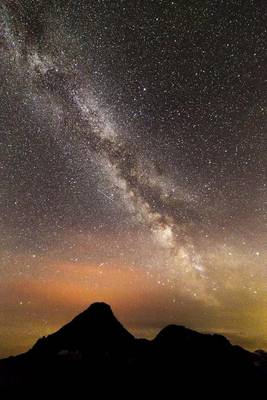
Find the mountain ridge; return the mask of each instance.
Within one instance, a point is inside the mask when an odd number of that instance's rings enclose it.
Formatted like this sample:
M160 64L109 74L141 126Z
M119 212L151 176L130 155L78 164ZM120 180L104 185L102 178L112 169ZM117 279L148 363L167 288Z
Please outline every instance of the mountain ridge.
M181 386L190 381L199 382L208 378L217 384L232 385L243 387L249 383L254 387L262 385L267 376L267 355L263 352L252 353L239 346L232 345L228 339L221 335L200 333L179 325L169 325L162 329L153 340L136 338L124 328L114 315L111 308L108 304L99 302L92 304L57 331L38 340L29 351L21 355L0 360L0 387L9 388L31 387L33 385L44 385L59 387L67 382L70 389L74 387L83 388L89 377L92 385L107 381L114 383L119 375L124 383L139 385L152 386L154 381L163 388L167 383L173 385L178 379Z

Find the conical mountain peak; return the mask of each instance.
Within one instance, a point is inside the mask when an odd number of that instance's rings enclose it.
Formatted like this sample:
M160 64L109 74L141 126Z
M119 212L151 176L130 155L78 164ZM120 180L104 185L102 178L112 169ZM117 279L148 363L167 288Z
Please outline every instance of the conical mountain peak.
M76 317L81 316L90 316L97 315L102 317L111 317L115 318L115 317L110 306L110 305L107 304L103 302L97 302L93 303L85 310L80 314Z
M108 304L102 302L98 302L90 305L87 309L82 312L56 332L38 341L32 350L37 352L40 351L45 354L56 354L61 351L66 350L71 351L78 350L84 353L92 354L97 348L106 351L115 348L120 345L124 346L134 341L134 337L124 328L114 315L111 308Z

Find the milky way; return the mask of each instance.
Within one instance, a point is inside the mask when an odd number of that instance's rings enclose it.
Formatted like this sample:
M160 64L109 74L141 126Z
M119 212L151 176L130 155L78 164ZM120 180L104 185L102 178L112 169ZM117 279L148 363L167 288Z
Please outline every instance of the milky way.
M68 1L24 1L1 2L1 77L3 94L0 101L1 119L1 213L2 293L5 298L12 292L12 298L3 302L0 325L12 326L12 316L16 315L19 322L13 328L19 336L34 338L53 329L55 324L48 311L51 306L61 318L66 318L88 301L105 300L111 302L132 329L149 334L165 323L177 321L199 329L222 332L246 346L266 345L267 322L263 306L267 297L266 254L266 98L264 87L266 80L266 30L264 22L265 5L247 1L242 3L210 1L198 5L171 1L142 2ZM16 351L8 333L3 332L3 354ZM63 307L66 292L70 300Z

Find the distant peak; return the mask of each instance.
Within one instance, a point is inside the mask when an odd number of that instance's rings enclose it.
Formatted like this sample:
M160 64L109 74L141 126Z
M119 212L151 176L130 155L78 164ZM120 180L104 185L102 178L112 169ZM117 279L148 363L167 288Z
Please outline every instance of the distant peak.
M107 304L103 302L94 302L96 303L92 303L83 313L82 311L82 315L90 315L109 316L114 316L114 315L110 306L110 305Z
M109 305L103 302L97 302L92 304L82 312L56 332L50 335L43 340L37 342L37 345L33 346L33 351L40 350L44 352L49 351L54 354L67 349L67 350L72 349L83 351L86 353L88 350L95 351L95 349L107 346L116 347L119 342L121 346L133 342L134 338L121 324L114 315Z
M86 319L91 318L95 319L95 318L99 319L106 320L116 319L110 306L110 305L107 304L103 302L97 302L93 303L86 309L81 313L74 318L74 320L79 319Z
M87 311L99 311L112 312L110 305L106 304L108 303L100 302L94 302L96 303L92 303L87 309Z

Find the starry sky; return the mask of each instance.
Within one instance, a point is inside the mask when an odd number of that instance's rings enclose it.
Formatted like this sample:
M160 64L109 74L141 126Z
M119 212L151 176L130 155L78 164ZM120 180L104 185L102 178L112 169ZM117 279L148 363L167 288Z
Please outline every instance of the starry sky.
M267 307L266 128L267 34L266 25L267 3L260 0L113 0L2 0L0 6L0 229L0 357L16 354L29 348L38 337L51 333L94 301L108 301L117 316L131 332L138 336L152 337L168 323L183 324L198 331L223 333L232 341L250 349L267 348Z

